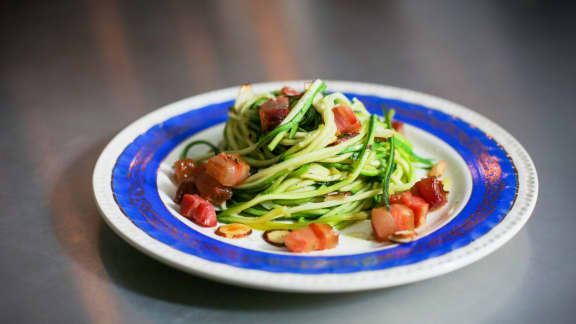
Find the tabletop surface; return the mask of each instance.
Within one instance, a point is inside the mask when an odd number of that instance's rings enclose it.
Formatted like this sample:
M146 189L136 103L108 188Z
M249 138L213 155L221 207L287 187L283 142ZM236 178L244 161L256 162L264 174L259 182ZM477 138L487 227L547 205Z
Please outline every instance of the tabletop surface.
M2 48L0 52L0 260L0 322L5 323L407 323L571 323L576 302L576 249L572 236L576 231L576 216L570 206L574 188L576 157L574 152L576 84L576 34L575 5L559 1L155 1L82 0L78 1L7 1L0 5ZM313 295L264 292L225 285L198 278L163 265L132 248L102 222L92 198L91 175L96 158L111 137L140 116L173 101L210 90L251 82L318 78L380 83L426 92L466 105L500 124L524 145L536 164L540 182L539 201L530 221L518 235L498 251L467 267L441 277L399 287L359 293Z

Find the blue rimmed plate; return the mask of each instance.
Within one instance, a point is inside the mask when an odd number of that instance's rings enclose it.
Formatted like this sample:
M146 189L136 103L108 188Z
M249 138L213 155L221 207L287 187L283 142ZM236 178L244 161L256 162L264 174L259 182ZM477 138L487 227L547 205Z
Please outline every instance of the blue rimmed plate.
M462 106L431 96L407 90L372 84L327 80L328 90L344 92L347 96L359 98L371 112L379 112L382 104L395 109L397 113L395 118L406 123L406 134L420 154L447 161L449 166L447 177L451 191L447 205L431 214L419 240L404 245L384 245L365 239L370 230L366 221L345 230L336 249L303 255L292 254L264 243L258 232L246 239L234 240L221 238L213 233L214 229L201 228L179 215L172 199L176 188L171 179L171 167L185 143L194 138L206 139L216 143L221 139L222 126L239 87L215 91L183 100L157 110L143 117L119 133L106 147L96 165L93 178L93 188L97 203L106 222L121 236L140 250L155 258L185 271L216 280L240 285L273 290L311 292L330 292L374 289L416 281L446 273L469 264L492 252L514 236L527 221L536 203L538 185L536 172L530 157L518 142L504 130L484 117ZM303 80L253 85L256 93L277 89L285 85L301 88Z

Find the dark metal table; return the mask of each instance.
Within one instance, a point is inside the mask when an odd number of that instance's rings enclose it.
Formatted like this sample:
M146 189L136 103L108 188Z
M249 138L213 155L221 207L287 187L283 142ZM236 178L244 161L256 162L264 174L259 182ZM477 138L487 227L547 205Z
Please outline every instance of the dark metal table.
M576 86L576 23L573 5L558 1L146 1L7 1L1 5L0 142L0 261L0 322L5 323L149 323L309 323L407 323L411 322L458 323L569 323L574 321L576 262L576 216L572 208L576 159L574 151ZM211 282L171 269L137 252L104 225L93 203L90 177L96 157L114 134L138 117L162 105L200 92L250 82L314 77L382 83L431 93L472 107L509 130L530 152L538 169L541 183L540 200L532 219L517 237L498 251L475 264L442 277L400 287L362 293L326 295L301 295L254 291Z

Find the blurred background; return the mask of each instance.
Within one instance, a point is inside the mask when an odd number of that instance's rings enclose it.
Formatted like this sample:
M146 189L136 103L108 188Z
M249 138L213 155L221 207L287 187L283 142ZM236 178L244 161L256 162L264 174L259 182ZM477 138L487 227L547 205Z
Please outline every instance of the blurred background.
M576 91L576 5L570 1L509 0L462 1L456 0L420 1L267 0L155 1L80 0L76 1L3 1L0 5L0 250L0 322L9 323L113 323L118 322L151 323L270 322L383 322L488 323L571 322L576 293L571 284L576 275L576 250L573 238L576 222L570 201L576 156L573 152ZM217 284L182 273L154 261L131 248L102 223L92 199L90 175L97 156L113 135L137 118L165 104L210 90L251 82L318 78L381 83L430 93L473 108L503 126L523 144L534 159L540 176L540 200L532 219L516 238L492 255L471 266L439 278L401 287L365 293L328 295L301 295L260 292Z

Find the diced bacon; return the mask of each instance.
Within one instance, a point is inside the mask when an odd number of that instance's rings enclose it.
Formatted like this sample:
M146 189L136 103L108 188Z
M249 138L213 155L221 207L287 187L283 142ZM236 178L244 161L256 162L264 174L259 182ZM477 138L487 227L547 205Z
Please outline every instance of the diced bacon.
M188 158L186 159L182 159L175 162L173 168L174 168L175 176L176 183L178 184L182 183L185 179L192 177L193 171L194 173L195 164L193 160Z
M217 223L217 219L215 211L214 206L208 202L206 202L198 206L197 210L194 216L194 220L198 225L206 227L214 227Z
M429 204L422 198L418 196L413 195L410 191L406 191L401 193L395 194L390 197L390 204L402 204L408 207L413 210L414 216L414 222L415 228L419 228L420 226L424 225L426 221L426 217L429 210Z
M197 165L193 168L187 169L186 173L186 177L179 185L174 200L176 203L180 203L182 199L185 194L195 194L199 192L196 186L196 180L198 176L204 173L206 168L206 162Z
M287 86L286 86L281 89L281 93L286 96L291 97L295 96L299 96L303 93L299 91Z
M309 226L307 226L293 231L288 234L285 239L285 244L290 251L299 253L304 252L309 252L317 249L319 245L319 241L314 232Z
M206 167L206 173L217 181L222 185L227 186L233 186L238 184L245 180L249 175L250 166L237 154L233 154L221 153L208 160Z
M309 252L315 250L331 249L337 246L339 239L339 235L331 225L323 223L313 223L307 226L291 232L285 237L285 245L293 252Z
M412 230L415 228L414 223L414 214L411 209L401 204L390 204L390 212L384 207L373 209L371 213L371 223L376 240L381 241L387 241L389 236L398 231L408 230Z
M283 122L284 118L290 113L289 105L289 101L288 97L281 96L274 99L271 99L263 103L260 107L259 113L261 122L261 126L263 131L269 131L275 128Z
M429 205L423 198L414 195L411 201L407 206L413 210L414 214L414 225L416 229L422 226L426 223L427 216L429 209Z
M387 241L389 236L394 233L396 228L396 224L394 218L391 213L387 211L385 207L376 208L371 211L371 223L374 235L377 241Z
M356 116L351 108L345 105L338 105L332 109L338 130L336 135L357 133L362 127L360 120Z
M339 238L339 234L335 231L331 225L323 223L313 223L308 226L312 229L318 240L318 245L317 250L332 249L338 245Z
M195 166L184 181L179 186L174 200L178 203L182 200L183 196L187 194L198 194L203 198L215 204L219 204L231 198L232 194L232 190L212 177L209 173L214 173L215 166L211 159L208 163L201 163ZM249 167L244 161L240 162L240 156L233 156L233 175L238 181L242 181L249 175ZM217 173L218 176L223 176L228 174L222 173ZM212 168L211 172L207 171Z
M442 182L436 177L429 177L421 180L416 183L412 189L413 194L415 194L423 198L429 205L431 211L435 210L443 206L447 201L447 192L444 190Z
M179 203L183 200L182 199L185 194L194 194L198 192L197 188L196 187L194 179L190 179L188 178L179 184L176 195L174 199L175 203Z
M397 204L404 203L407 193L411 196L410 197L413 195L409 192L400 192L402 193L397 193L390 196L389 201L390 204Z
M397 131L397 132L402 133L404 128L404 123L402 122L396 121L392 121L391 124L392 124L392 128Z
M396 223L396 231L411 230L415 229L414 220L414 214L412 210L408 207L402 204L391 204L390 207L390 212L394 218Z
M180 213L185 217L193 221L197 224L204 227L211 227L217 225L217 219L215 211L214 206L207 201L201 197L195 194L187 194L183 197L180 209Z
M205 172L197 177L195 182L197 190L202 197L215 204L220 204L225 201L231 198L232 194L232 190L229 188L222 185Z
M199 196L195 194L186 194L183 198L180 207L180 212L183 216L191 219L193 214L196 210L199 205L205 200Z
M205 173L207 164L206 162L202 162L202 163L196 165L196 167L191 170L188 175L187 180L194 181L201 175Z

